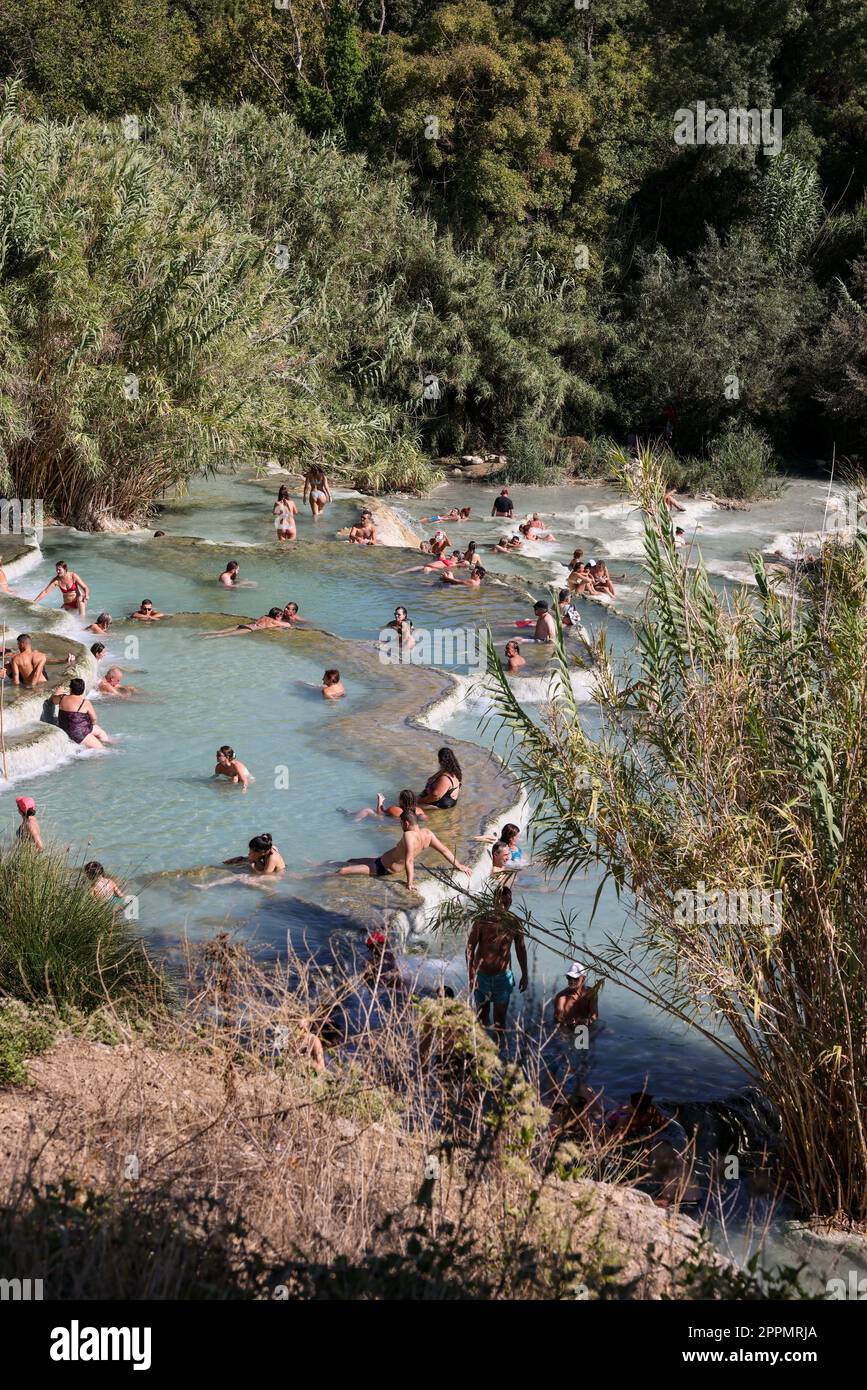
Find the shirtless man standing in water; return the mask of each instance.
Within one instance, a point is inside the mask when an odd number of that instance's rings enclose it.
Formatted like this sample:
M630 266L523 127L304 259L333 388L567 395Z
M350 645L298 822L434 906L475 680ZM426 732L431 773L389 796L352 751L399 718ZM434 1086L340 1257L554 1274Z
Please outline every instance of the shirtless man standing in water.
M470 876L471 872L469 867L459 862L454 855L429 829L420 827L417 815L411 811L405 811L400 822L404 833L400 842L378 858L352 858L338 870L340 875L363 874L373 877L387 877L405 870L407 889L414 891L415 860L429 848L434 849L460 872Z
M475 992L475 1002L480 1022L487 1027L490 1020L490 1008L493 1003L494 1028L499 1035L503 1032L514 980L511 968L511 953L514 946L521 973L519 991L524 993L528 986L528 966L526 946L521 925L511 913L512 893L508 887L501 887L495 894L491 909L478 915L474 920L467 943L466 952L469 988Z

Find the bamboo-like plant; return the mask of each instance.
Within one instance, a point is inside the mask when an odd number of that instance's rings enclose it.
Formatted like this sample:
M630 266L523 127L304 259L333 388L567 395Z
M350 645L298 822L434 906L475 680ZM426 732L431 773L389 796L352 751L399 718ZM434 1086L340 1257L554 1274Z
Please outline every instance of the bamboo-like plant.
M780 1112L785 1138L784 1166L788 1189L804 1211L860 1223L867 1218L867 771L863 733L867 701L867 535L824 544L821 566L780 588L755 559L756 588L722 600L711 587L699 556L676 550L659 461L647 453L635 464L620 453L612 462L624 488L644 513L648 596L637 630L638 669L617 671L602 651L595 682L600 731L591 737L580 721L561 644L548 714L540 726L522 709L491 650L488 668L496 675L498 716L513 732L514 760L537 802L535 828L540 856L565 878L601 867L621 891L638 927L629 948L613 942L599 963L623 984L701 1029L750 1073Z

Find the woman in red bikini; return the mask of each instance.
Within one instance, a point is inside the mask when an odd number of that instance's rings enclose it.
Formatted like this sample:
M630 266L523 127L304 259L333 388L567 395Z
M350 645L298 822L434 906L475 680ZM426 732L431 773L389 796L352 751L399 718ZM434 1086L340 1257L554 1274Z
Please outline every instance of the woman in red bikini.
M83 622L85 618L87 602L89 598L89 588L82 578L68 568L67 562L57 562L55 576L32 601L37 603L51 591L56 585L61 593L63 610L69 612L76 611Z

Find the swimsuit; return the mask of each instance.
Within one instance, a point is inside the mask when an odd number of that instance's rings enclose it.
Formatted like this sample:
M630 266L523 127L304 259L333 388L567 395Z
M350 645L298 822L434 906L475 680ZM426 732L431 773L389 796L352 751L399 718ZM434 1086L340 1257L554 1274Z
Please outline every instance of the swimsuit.
M494 508L498 515L512 515L514 510L513 504L510 499L499 497L494 501Z
M71 586L65 587L58 582L58 586L63 597L63 606L66 607L76 606L78 601L78 595L79 589L76 581ZM72 601L68 601L66 597L69 593L73 595Z
M503 1004L508 1005L514 986L514 977L511 969L507 969L492 975L479 971L476 976L475 997L476 1005L480 1007L490 1001L495 1005Z
M313 489L310 494L311 500L321 501L325 501L325 493L317 489Z
M75 743L80 744L92 731L94 722L90 714L82 711L81 707L86 701L84 696L77 710L69 711L61 709L58 714L58 721L59 725Z
M381 857L377 857L374 861L375 873L377 877L390 876L390 870L384 865Z
M452 809L457 803L457 799L454 793L456 788L461 785L452 778L452 785L446 793L444 793L434 805L440 809Z

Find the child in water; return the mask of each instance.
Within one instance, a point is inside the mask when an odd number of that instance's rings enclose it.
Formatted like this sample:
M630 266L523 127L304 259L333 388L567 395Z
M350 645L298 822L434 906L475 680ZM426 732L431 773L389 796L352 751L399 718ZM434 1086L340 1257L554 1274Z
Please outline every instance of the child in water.
M322 693L323 698L327 700L336 700L346 695L345 689L341 681L339 670L333 668L325 671L323 678Z

